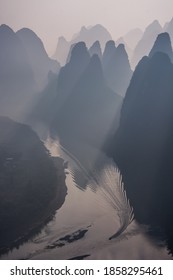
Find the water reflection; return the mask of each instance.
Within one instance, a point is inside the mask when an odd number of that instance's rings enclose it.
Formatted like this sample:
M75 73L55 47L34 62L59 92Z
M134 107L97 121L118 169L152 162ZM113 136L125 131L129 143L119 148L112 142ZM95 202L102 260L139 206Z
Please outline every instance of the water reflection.
M70 161L70 170L66 180L68 191L64 205L56 212L54 219L45 226L41 233L11 252L1 257L3 259L73 259L82 257L88 259L171 259L164 243L156 241L148 236L148 228L137 224L133 217L130 206L123 189L121 193L119 187L116 187L120 181L119 175L116 171L116 166L108 175L108 163L110 164L111 160L107 158L104 154L92 148L90 152L93 156L89 165L88 159L83 161L81 172L80 166L76 160L71 160L67 153L62 154L66 160ZM47 146L50 150L53 156L59 155L63 151L59 147L58 143L48 141ZM85 183L85 188L80 188L80 177L77 184L74 180L76 176L75 169L82 175L88 177ZM108 190L116 180L115 188L105 194L105 190L103 186L107 185ZM114 239L110 240L108 239L119 231L122 225L122 221L126 225ZM124 199L125 204L120 205ZM85 151L90 148L85 147ZM116 203L111 202L116 200ZM100 174L98 171L102 170Z

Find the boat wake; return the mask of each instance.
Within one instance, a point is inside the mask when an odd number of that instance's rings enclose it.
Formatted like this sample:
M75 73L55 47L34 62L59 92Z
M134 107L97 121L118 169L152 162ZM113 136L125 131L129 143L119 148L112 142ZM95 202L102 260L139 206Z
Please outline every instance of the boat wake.
M133 210L127 197L126 193L122 179L122 176L120 172L112 159L106 157L104 164L101 169L96 167L92 171L88 171L78 159L71 153L66 149L60 145L60 153L63 158L68 161L68 167L72 177L75 185L82 190L81 186L77 183L79 178L83 177L86 181L86 187L91 189L92 191L97 193L97 197L98 199L102 198L107 205L112 208L113 212L116 213L119 219L119 227L117 231L109 239L109 240L117 238L123 233L125 232L128 227L134 219L134 215Z

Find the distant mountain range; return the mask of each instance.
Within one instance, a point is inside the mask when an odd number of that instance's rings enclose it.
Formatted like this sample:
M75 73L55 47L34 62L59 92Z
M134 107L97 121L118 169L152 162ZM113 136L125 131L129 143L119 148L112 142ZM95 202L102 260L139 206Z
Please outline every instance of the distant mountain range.
M70 46L82 41L86 43L87 47L91 47L96 41L99 41L102 49L105 46L106 42L112 39L110 34L102 25L98 24L97 25L90 27L87 28L83 26L79 32L73 36L72 40L68 42L67 41L64 37L60 37L58 41L57 47L54 56L53 54L53 58L58 60L61 64L62 66L66 63L68 55L70 48Z
M134 68L143 56L148 55L151 49L151 48L155 41L157 37L160 33L166 32L169 34L173 44L173 19L169 22L163 27L160 24L157 20L153 21L145 30L142 37L141 38L137 44L134 50L134 52L131 60L131 64L133 68Z
M146 29L141 39L136 46L134 50L134 53L132 59L132 63L133 65L137 65L137 64L142 57L149 54L149 50L150 51L152 46L158 35L159 34L162 32L162 28L160 24L156 19L155 21L150 24Z
M137 28L131 30L123 36L116 40L116 45L124 44L126 51L128 54L130 63L133 70L137 64L144 55L148 55L155 40L160 33L167 32L170 36L173 43L173 18L170 22L166 23L163 28L157 20L156 20L149 24L143 32L141 29ZM113 40L109 32L103 26L98 24L92 27L87 28L82 26L81 31L74 35L71 41L67 41L63 36L59 38L56 50L53 56L53 58L59 61L62 66L66 64L71 46L81 41L85 42L89 49L96 41L99 41L102 52L104 49L107 41Z
M44 92L40 95L40 99L31 115L33 118L32 123L40 122L40 127L47 127L55 137L56 134L63 140L69 139L71 141L74 139L89 142L94 145L101 146L111 130L114 124L118 125L118 115L122 100L120 96L108 88L102 67L102 62L97 54L90 55L91 50L87 50L86 46L84 42L79 42L71 49L71 55L67 64L61 68L58 79L51 80L50 83ZM98 42L95 44L100 51ZM96 126L98 130L94 130Z

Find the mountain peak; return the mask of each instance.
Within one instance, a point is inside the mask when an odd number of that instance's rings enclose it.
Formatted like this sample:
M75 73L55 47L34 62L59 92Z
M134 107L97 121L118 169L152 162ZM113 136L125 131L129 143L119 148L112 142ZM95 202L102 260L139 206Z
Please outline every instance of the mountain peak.
M158 31L159 34L162 30L162 28L158 20L155 20L149 25L148 26L146 29L144 34L148 34L149 32L149 35L152 31L152 34L155 30Z
M91 26L87 28L84 25L81 29L80 32L76 34L70 44L75 43L82 41L85 42L87 46L91 46L97 39L100 43L102 47L105 43L107 41L111 39L111 35L110 34L105 27L104 28L101 24L97 24L93 26Z
M66 41L64 38L60 39L59 39L57 47L55 53L53 57L57 59L61 64L61 65L65 65L69 53L70 47L70 46L79 42L85 42L87 47L93 46L92 45L93 43L98 40L99 41L102 48L104 47L106 42L111 39L111 35L110 34L102 25L98 24L96 25L87 27L83 26L81 27L79 32L75 33L70 41Z
M128 60L128 56L126 51L125 46L124 44L119 44L116 50L116 55L118 59L121 57L122 57L126 60Z
M15 33L12 28L11 28L7 25L6 24L2 24L1 26L0 24L0 30L1 34L5 34L3 35L8 34L14 34Z
M24 33L28 35L38 37L35 32L28 28L25 27L21 29L16 32L17 33Z
M65 43L63 42L67 43L67 41L65 37L64 36L60 36L58 39L58 43Z
M82 26L80 32L86 32L87 30L88 29L84 26Z
M16 32L16 34L22 43L25 48L31 67L32 67L35 79L38 85L40 90L42 90L45 85L47 84L49 71L51 71L54 73L58 73L60 67L57 61L50 59L45 49L44 45L42 41L37 35L37 34L30 29L28 28L22 28Z
M120 43L117 48L117 50L121 51L125 51L125 47L123 43Z
M95 41L91 47L90 46L89 52L91 56L91 57L95 54L97 54L99 57L100 59L102 57L102 53L100 43L97 39L97 41Z
M171 42L169 34L166 32L163 33L159 34L153 46L153 47L150 52L149 56L151 57L157 52L161 52L166 53L172 60L172 54L173 56Z
M107 64L109 60L116 51L116 49L115 42L112 40L108 40L105 46L105 48L103 54L103 65L106 65Z
M108 32L106 28L102 25L101 24L97 24L93 26L89 29L92 29L103 30L107 32Z
M117 41L116 42L117 45L121 44L125 44L125 41L123 37L119 37Z
M115 50L116 49L115 42L116 41L110 40L108 42L107 40L105 47L105 51L107 49L111 50Z
M154 20L151 24L151 25L161 27L161 26L158 20Z
M95 41L91 47L100 47L100 44L98 40L96 41Z
M84 58L84 56L89 56L89 54L85 43L83 42L78 42L80 43L76 43L72 49L71 52L70 62L72 61L76 61L76 59L79 60L82 58Z
M0 29L8 30L12 30L12 27L11 29L8 25L4 24L1 24L0 27Z
M27 49L30 45L31 48L33 48L33 46L38 48L40 48L38 49L43 48L46 53L42 40L37 36L37 34L35 32L28 28L23 28L19 30L16 33ZM47 53L46 54L47 56Z
M105 48L105 49L102 62L103 66L104 74L107 81L108 86L115 92L122 96L124 96L130 81L132 73L129 62L127 52L126 52L124 44L119 44L117 48L115 47L115 43L111 41L109 42L108 42Z

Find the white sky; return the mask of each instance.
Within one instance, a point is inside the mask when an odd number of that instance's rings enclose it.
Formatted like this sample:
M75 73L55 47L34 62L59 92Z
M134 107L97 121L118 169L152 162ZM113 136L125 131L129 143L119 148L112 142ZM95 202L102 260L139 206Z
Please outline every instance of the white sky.
M0 0L0 24L4 23L12 27L15 31L23 27L27 27L36 32L43 41L50 55L54 52L57 42L59 36L64 35L69 41L74 33L78 32L82 25L87 26L99 23L106 27L111 34L116 39L123 35L131 29L137 27L143 29L154 20L158 19L162 25L173 17L173 0Z

